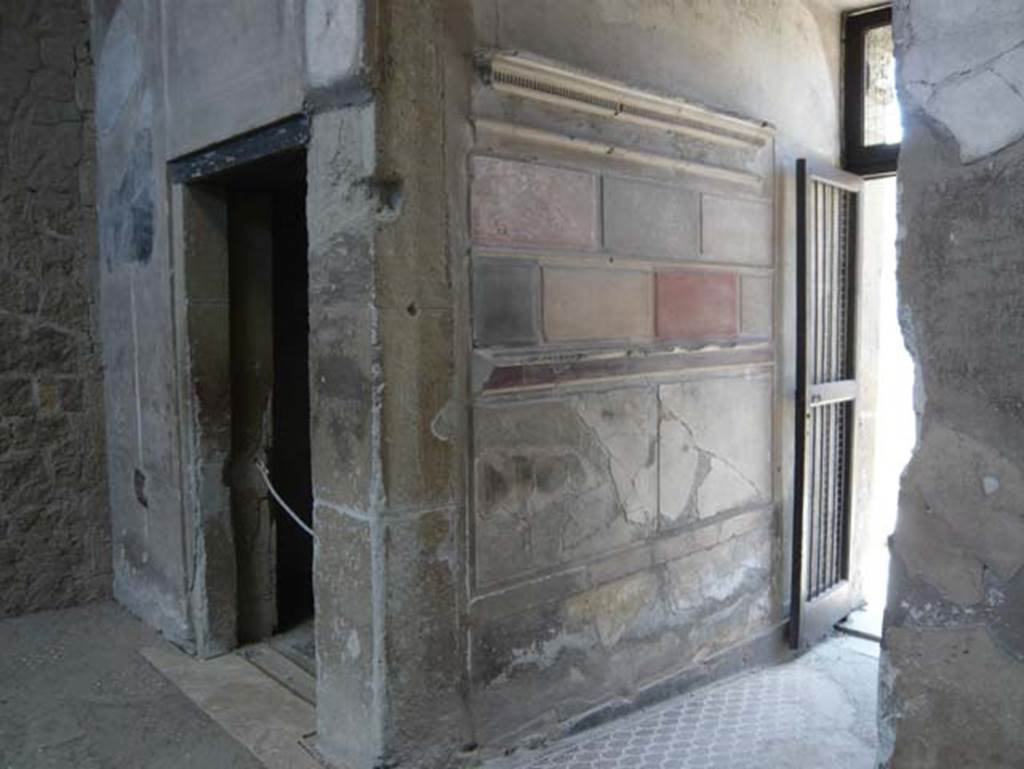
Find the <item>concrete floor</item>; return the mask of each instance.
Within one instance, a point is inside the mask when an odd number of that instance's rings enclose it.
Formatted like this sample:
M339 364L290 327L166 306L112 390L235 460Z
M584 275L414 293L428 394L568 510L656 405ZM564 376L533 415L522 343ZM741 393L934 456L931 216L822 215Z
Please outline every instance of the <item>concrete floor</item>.
M141 767L159 769L258 769L264 766L298 766L294 757L260 763L253 753L264 756L273 725L267 707L276 715L289 708L312 706L279 687L282 675L253 676L261 662L243 663L254 654L272 654L264 644L208 662L187 659L114 604L97 605L0 621L0 769ZM514 756L494 764L495 769L750 769L870 769L874 767L877 664L877 645L857 638L834 638L790 663L737 676L537 752ZM276 743L286 749L295 739L287 722ZM251 712L254 697L242 695L260 690L258 714ZM260 728L246 741L255 724Z
M162 643L158 637L114 604L100 604L0 621L0 766L4 769L109 769L113 767L157 769L260 769L261 765L243 746L236 742L141 656L138 650Z
M868 769L875 767L878 645L861 639L840 637L827 641L796 660L775 667L747 673L691 693L580 736L536 754L494 764L494 769L711 769Z

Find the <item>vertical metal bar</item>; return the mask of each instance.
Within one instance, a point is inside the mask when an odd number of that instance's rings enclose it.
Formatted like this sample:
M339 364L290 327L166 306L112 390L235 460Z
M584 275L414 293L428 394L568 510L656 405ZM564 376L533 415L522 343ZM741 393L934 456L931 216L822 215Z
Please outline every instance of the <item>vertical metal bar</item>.
M826 364L824 352L826 275L825 270L825 233L827 228L825 199L827 190L822 182L815 181L815 202L816 218L815 241L815 277L814 290L816 326L814 336L816 367L815 383L825 382ZM814 453L815 482L812 489L814 501L813 509L814 569L814 595L821 593L824 557L823 526L823 467L824 453L822 413L821 408L815 408L813 425L815 429Z
M854 378L858 376L855 353L857 340L857 292L859 268L858 261L858 248L860 236L859 206L861 197L859 193L852 192L847 194L847 223L846 242L847 264L846 276L848 280L846 353L848 361L847 378ZM848 460L844 475L847 491L844 510L844 523L842 557L842 577L849 577L850 552L852 532L854 467L854 455L856 440L856 402L849 404L847 417L848 421L845 450Z
M818 264L819 245L821 236L820 231L818 198L820 193L818 181L809 179L808 212L811 223L808 251L809 282L807 296L810 325L808 331L808 356L810 360L810 383L817 384L819 371L818 316L819 307L818 296L818 284L820 280L820 270ZM810 469L807 497L807 600L813 597L817 588L817 535L818 443L817 425L814 408L808 405L808 419L810 430L810 442L807 461Z
M847 287L845 271L845 218L842 211L846 192L837 189L834 213L836 222L834 242L835 276L835 304L836 330L833 341L836 362L835 375L837 379L842 378L846 367L846 356L844 347L846 326L845 311L846 307L845 294ZM843 475L846 459L844 448L845 420L845 405L837 404L835 411L834 451L836 459L832 473L835 490L832 499L833 518L830 537L833 544L830 562L830 581L834 584L840 580L840 560L842 531L844 523L843 504Z
M791 575L789 642L794 649L800 646L808 579L807 574L807 519L808 394L808 370L810 365L808 345L808 307L809 283L808 279L809 219L808 205L809 201L807 161L799 159L796 170L797 289L796 296L796 414L794 478L793 533L793 555Z
M833 356L832 352L834 289L833 249L834 229L833 206L834 190L831 185L822 183L825 190L823 220L823 275L824 323L822 344L825 363L823 382L833 381ZM834 457L832 449L832 406L822 410L823 446L821 496L821 513L822 517L821 536L822 559L820 580L822 590L829 588L831 548L831 526L832 466Z
M831 193L828 209L832 224L828 228L828 260L831 265L831 277L829 311L832 319L828 346L831 356L831 377L835 381L840 378L840 363L839 348L840 326L839 306L843 280L840 271L839 246L840 238L839 200L842 192L838 187L829 185ZM839 549L836 539L836 524L839 517L839 468L842 462L839 452L839 405L834 404L829 413L829 449L831 461L828 470L828 567L827 582L828 588L836 584L836 555Z

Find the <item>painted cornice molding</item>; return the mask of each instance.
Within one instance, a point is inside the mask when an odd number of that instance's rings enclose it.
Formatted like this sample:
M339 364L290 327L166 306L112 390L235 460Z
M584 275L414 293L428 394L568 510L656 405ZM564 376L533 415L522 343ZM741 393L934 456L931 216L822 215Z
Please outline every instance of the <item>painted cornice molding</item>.
M649 128L666 131L716 144L735 147L760 148L774 136L774 129L771 125L726 114L680 99L665 97L628 86L612 80L595 77L531 55L517 52L484 51L477 54L477 62L486 82L497 91L592 115L596 115Z

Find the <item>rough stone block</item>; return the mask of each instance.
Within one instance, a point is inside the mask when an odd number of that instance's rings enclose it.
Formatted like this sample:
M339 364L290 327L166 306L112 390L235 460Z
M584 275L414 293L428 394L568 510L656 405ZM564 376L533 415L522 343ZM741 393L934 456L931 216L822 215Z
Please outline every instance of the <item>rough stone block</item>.
M489 157L473 157L472 165L471 220L474 243L485 246L538 246L590 250L598 246L598 180L593 174Z
M604 184L604 241L606 248L622 253L648 257L660 257L695 260L699 258L700 246L700 197L696 192L635 180L606 177Z
M773 304L772 281L771 277L743 276L741 280L741 308L740 313L741 321L740 326L742 335L757 338L771 338L773 331Z
M652 274L637 271L545 268L543 272L543 304L545 336L549 341L593 339L647 338L653 335Z
M771 501L772 435L772 379L767 373L750 377L743 376L700 378L660 387L659 456L660 496L659 513L663 528L711 517L725 511Z
M772 263L772 208L768 202L736 198L729 198L713 195L704 195L702 206L702 252L706 258L716 261L767 266Z
M657 336L663 338L694 339L712 339L734 337L738 330L738 279L735 273L673 272L658 272L656 280Z
M380 403L381 455L381 482L389 505L410 507L446 505L454 498L457 484L453 471L455 445L444 424L452 396L453 366L453 319L448 310L422 310L414 317L404 310L382 312L379 316L379 334L383 342L380 357L380 368L384 386Z
M653 392L644 388L601 393L584 393L563 398L477 406L474 427L476 491L475 509L476 577L478 585L490 585L559 566L638 540L652 533L656 496L656 412Z
M475 261L473 269L474 298L473 303L474 340L480 346L499 345L533 344L538 341L539 333L538 310L540 286L540 268L532 262L481 259Z
M320 543L316 561L317 609L319 617L332 617L330 622L317 622L315 627L318 665L318 686L317 705L318 717L328 720L338 730L321 730L327 734L327 747L355 762L359 758L370 761L380 748L366 725L374 721L374 708L372 687L374 651L372 601L372 535L369 524L349 517L337 510L318 505L315 509L315 526ZM334 735L339 732L347 736L341 743Z
M0 379L0 417L23 416L31 415L35 409L32 388L32 381L26 378Z

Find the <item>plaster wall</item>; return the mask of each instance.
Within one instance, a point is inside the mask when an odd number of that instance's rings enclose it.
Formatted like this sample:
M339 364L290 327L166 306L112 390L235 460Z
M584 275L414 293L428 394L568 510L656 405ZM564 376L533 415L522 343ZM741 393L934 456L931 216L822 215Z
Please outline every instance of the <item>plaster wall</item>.
M97 292L93 99L93 58L90 46L87 9L81 2L7 2L0 13L0 201L0 617L56 608L109 597L111 576L110 526L105 478L100 342L97 332Z
M315 93L328 110L337 107L337 94L359 81L362 70L362 13L354 2L140 3L98 0L92 4L92 39L96 57L100 318L104 349L107 450L114 550L114 593L119 600L178 643L194 646L217 635L197 619L218 576L225 585L234 567L230 522L200 512L228 509L222 475L225 456L200 457L195 467L187 420L196 415L189 399L215 395L190 391L190 375L217 363L192 358L188 334L227 328L217 323L214 259L195 266L185 284L186 240L194 244L226 237L215 204L188 197L168 176L168 161L301 112ZM185 319L182 301L208 301L208 307ZM351 34L332 37L324 15L342 23ZM222 630L230 647L234 619ZM323 44L338 54L325 64ZM206 296L195 297L196 286L205 286Z
M899 173L900 242L898 279L902 330L917 367L918 442L902 480L884 633L881 718L882 760L887 767L1008 767L1018 765L1024 750L1018 716L1024 709L1024 524L1020 511L1023 433L1020 359L1012 349L1022 333L1020 255L1024 234L1024 144L1021 140L1024 24L1017 2L955 3L902 0L894 6L900 94L905 126Z
M471 481L467 535L469 684L475 740L489 748L577 729L778 647L788 601L794 374L795 211L794 160L806 156L832 164L838 159L839 16L812 3L564 2L481 0L473 4L475 47L537 55L557 64L774 125L771 146L751 155L722 153L680 138L663 145L641 131L617 131L596 118L566 115L492 94L473 76L468 77L474 133L468 161L473 323ZM490 120L750 171L763 183L741 194L734 188L579 155L499 133ZM702 361L697 352L710 349L721 357ZM587 364L592 355L613 363Z

